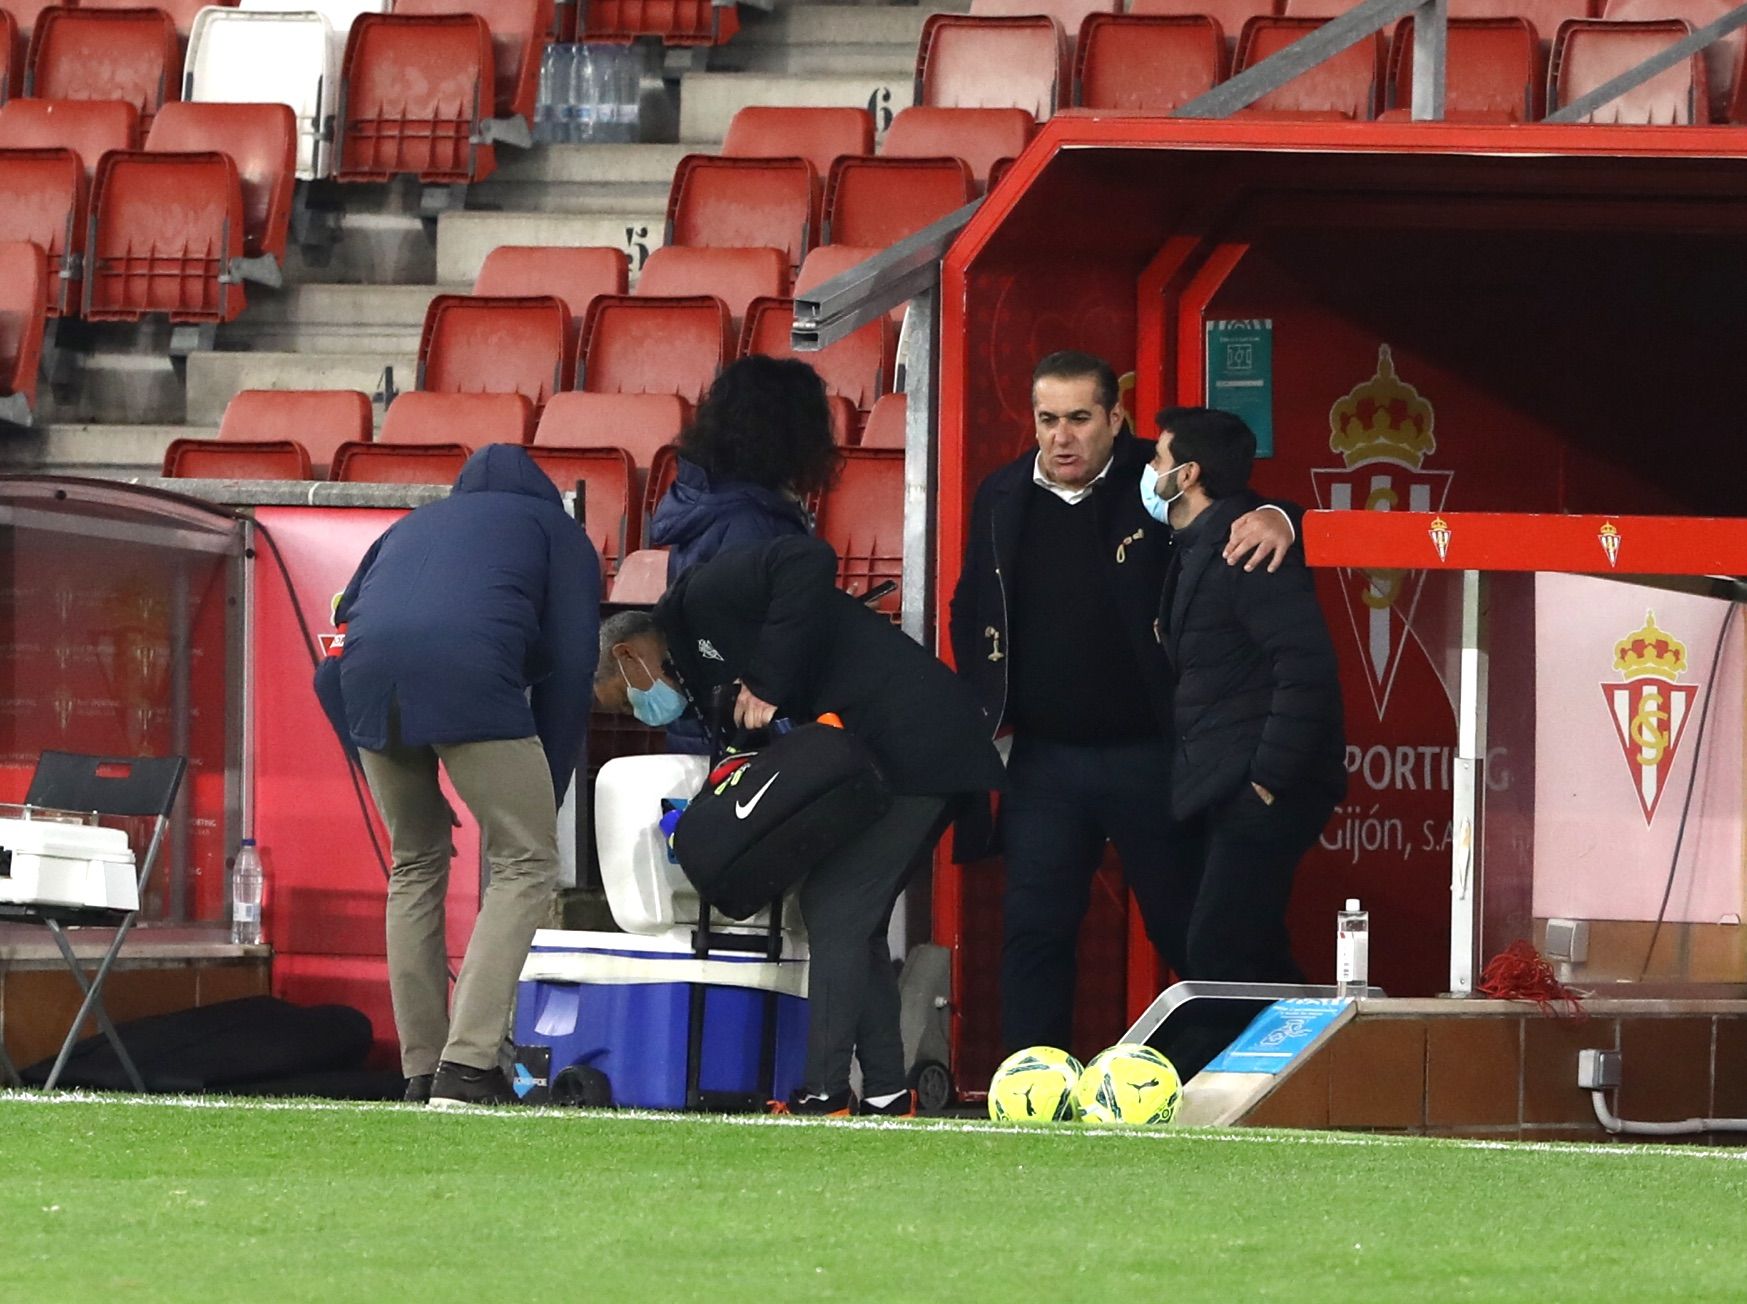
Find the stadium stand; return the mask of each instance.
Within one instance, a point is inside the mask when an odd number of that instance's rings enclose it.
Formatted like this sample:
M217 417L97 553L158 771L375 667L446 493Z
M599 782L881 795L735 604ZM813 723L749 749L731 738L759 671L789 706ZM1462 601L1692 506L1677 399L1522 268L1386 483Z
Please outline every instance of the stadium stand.
M230 444L292 440L306 450L312 472L318 479L328 476L337 449L349 441L366 442L372 438L372 408L369 396L359 391L341 390L284 391L278 390L245 390L238 393L225 408L218 431L218 441Z
M584 526L599 553L605 577L610 581L618 570L620 559L636 547L642 532L642 506L637 493L637 469L628 451L610 447L580 448L554 448L536 444L527 449L531 457L562 491L567 492L581 486L584 499Z
M305 180L328 176L332 164L326 124L335 112L340 78L340 53L336 53L329 23L315 12L266 12L208 7L196 16L186 55L183 98L188 101L226 103L284 103L295 112L297 125L297 175Z
M1151 16L1094 13L1086 19L1077 48L1072 103L1082 107L1128 111L1164 111L1176 108L1217 85L1227 74L1227 40L1217 21L1203 15Z
M552 0L467 0L465 10L483 19L488 26L494 51L495 87L492 115L503 117L520 116L529 121L533 120L541 59L551 21ZM395 0L394 14L412 16L442 16L457 12L456 0Z
M1637 21L1663 19L1683 19L1696 28L1715 22L1735 6L1727 0L1600 0L1595 16L1612 21ZM1707 48L1704 53L1711 103L1712 121L1728 121L1729 106L1733 98L1742 61L1747 57L1747 31L1738 28ZM1546 36L1555 35L1558 28L1556 24L1546 29ZM1567 17L1580 17L1584 15L1571 14Z
M52 100L17 98L0 107L0 149L68 148L80 157L88 180L93 174L100 155L108 150L137 148L141 142L138 115L133 106L119 101Z
M173 441L166 450L162 472L168 478L207 478L229 480L272 480L305 481L314 478L310 455L296 440L254 440L238 443L184 438Z
M1686 36L1692 28L1682 19L1629 22L1571 20L1562 25L1554 42L1549 75L1549 105L1556 110ZM1657 125L1689 125L1710 122L1710 101L1705 59L1697 53L1588 115L1584 121Z
M958 157L922 158L842 157L831 168L825 194L823 243L877 248L894 243L974 201L978 190L970 166Z
M1021 108L1040 121L1051 116L1067 92L1071 78L1067 40L1060 26L1048 17L980 18L954 14L934 14L927 20L919 43L915 76L915 103L933 107Z
M297 136L295 116L290 106L274 103L227 104L171 102L160 111L146 139L147 152L192 157L220 150L234 162L242 192L245 258L271 259L276 270L286 251L295 182Z
M721 301L709 296L672 297L602 296L594 301L584 322L576 388L597 393L641 393L676 394L694 405L734 353L729 312Z
M170 17L159 9L136 8L105 10L53 6L42 10L32 31L26 63L25 96L58 100L122 100L137 109L141 133L148 133L152 119L165 102L179 97L182 61L180 38Z
M143 6L139 0L72 0L77 7L84 10L114 10L150 7L165 13L173 22L179 36L186 41L199 10L210 5L225 6L234 4L236 0L158 0L151 6Z
M839 477L825 493L818 512L817 533L839 554L838 584L849 592L858 595L887 580L901 581L903 540L904 458L902 451L881 448L845 448ZM900 593L895 591L875 604L895 620L900 609Z
M1209 17L1219 24L1226 37L1229 51L1235 49L1236 36L1250 18L1273 16L1281 12L1278 0L1129 0L1125 12L1138 16L1186 16Z
M793 323L793 299L767 299L750 304L740 339L739 355L799 356L820 374L829 394L842 396L861 411L868 410L884 391L894 363L896 347L895 330L889 317L866 324L847 338L817 351L799 355L791 348L790 335Z
M472 287L477 296L506 296L553 295L564 303L569 319L570 346L574 353L582 322L594 297L604 294L626 294L628 287L628 260L623 250L606 247L556 247L499 245L488 252Z
M48 274L44 250L29 242L12 241L0 244L0 419L29 425L36 405L37 379L44 339Z
M1378 113L1385 72L1385 37L1380 33L1359 42L1302 74L1241 112L1241 116L1310 119L1372 120ZM1239 37L1233 75L1270 57L1320 25L1323 19L1311 17L1259 17L1247 21Z
M787 255L779 249L762 248L691 247L670 245L653 251L641 272L636 293L645 296L678 297L708 294L722 300L729 312L734 330L738 331L750 301L762 297L780 297L788 293L790 273Z
M79 157L69 149L24 149L0 148L0 242L29 241L45 251L50 277L45 308L51 318L77 314L80 305L81 263L87 226L87 182Z
M1000 162L1018 156L1036 130L1036 121L1028 111L1014 108L943 108L920 105L904 109L896 114L883 141L882 155L894 158L928 158L949 156L961 158L970 168L979 189L986 189L992 169Z
M563 301L552 295L509 297L446 294L433 297L427 309L419 348L418 389L451 393L514 393L524 395L536 411L563 386L574 362L569 314Z
M669 194L666 224L666 244L736 248L770 246L783 250L791 268L797 267L817 237L820 203L820 178L804 158L725 158L707 155L688 155L678 163Z
M1542 98L1545 78L1535 29L1524 19L1515 18L1451 20L1447 29L1445 118L1452 121L1533 122L1542 117ZM1389 108L1382 116L1389 120L1406 120L1411 117L1413 21L1409 19L1399 24L1390 51Z
M410 391L398 395L385 411L377 442L388 444L454 444L476 449L492 443L526 444L534 432L534 410L526 395L518 393L469 393Z
M860 447L871 449L903 449L907 440L907 398L902 392L882 395L874 404L861 431Z
M542 413L533 437L534 446L554 448L617 447L630 453L641 474L646 475L660 449L673 442L691 417L691 404L676 395L641 393L597 393L569 391L552 396Z
M710 0L595 0L579 7L578 39L593 42L629 42L641 37L654 37L671 46L711 46L726 43L740 28L735 4L717 4Z
M820 178L827 176L835 160L842 156L860 156L873 154L875 132L871 114L865 108L750 106L737 110L729 124L722 146L722 156L752 158L805 158Z
M493 146L480 140L480 124L490 115L496 67L490 29L478 14L427 15L363 14L352 24L344 59L337 127L338 143L334 178L345 182L384 181L401 174L413 174L427 184L466 184L483 179L496 167Z
M386 444L379 442L349 442L336 451L331 478L337 482L448 485L455 480L471 451L465 446L450 444Z

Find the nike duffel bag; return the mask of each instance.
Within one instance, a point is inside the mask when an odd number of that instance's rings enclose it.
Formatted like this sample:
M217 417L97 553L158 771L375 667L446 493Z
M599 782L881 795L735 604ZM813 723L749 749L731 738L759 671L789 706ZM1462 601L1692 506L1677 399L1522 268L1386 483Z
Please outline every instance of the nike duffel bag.
M731 919L746 919L771 904L824 859L860 835L891 808L891 794L866 747L848 731L827 724L811 723L797 726L758 752L730 756L713 769L700 793L687 804L674 829L672 844L677 861L704 901Z

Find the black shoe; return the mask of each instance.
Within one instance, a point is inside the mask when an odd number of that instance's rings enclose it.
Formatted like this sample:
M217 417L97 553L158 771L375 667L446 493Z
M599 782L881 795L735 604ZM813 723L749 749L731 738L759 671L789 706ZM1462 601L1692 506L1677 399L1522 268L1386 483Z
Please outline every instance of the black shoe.
M433 1074L428 1073L410 1076L407 1080L403 1100L408 1103L423 1104L430 1100L432 1092Z
M439 1065L432 1084L428 1107L435 1110L452 1110L475 1106L490 1106L517 1103L517 1098L501 1071L496 1066L484 1070L443 1060Z
M862 1100L856 1111L858 1115L895 1118L913 1118L918 1115L915 1090L905 1090L885 1104L875 1104L867 1100Z
M846 1088L843 1092L827 1096L805 1094L797 1089L786 1101L769 1101L767 1107L770 1114L822 1117L848 1117L854 1112L854 1099Z

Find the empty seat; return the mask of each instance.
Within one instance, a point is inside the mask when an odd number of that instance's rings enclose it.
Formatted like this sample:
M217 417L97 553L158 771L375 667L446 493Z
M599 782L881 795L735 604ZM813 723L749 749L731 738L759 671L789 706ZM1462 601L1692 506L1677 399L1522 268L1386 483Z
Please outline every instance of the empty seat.
M525 395L518 393L446 393L410 391L399 394L386 410L377 442L388 444L454 444L477 448L494 443L526 444L534 430L534 409Z
M960 157L969 167L979 187L986 189L991 169L1000 161L1018 156L1037 128L1034 117L1025 110L1013 108L948 108L919 105L899 111L888 128L882 148L882 156L898 158Z
M1066 37L1056 21L1046 17L986 18L936 13L927 18L918 44L915 103L931 106L989 108L1014 107L1026 110L1039 120L1048 118L1064 100L1070 77Z
M823 496L817 517L817 532L838 554L838 586L858 596L887 580L901 584L904 528L904 453L899 450L876 448L844 448L840 474ZM895 591L877 603L875 608L896 618L900 605L900 591Z
M313 478L310 456L300 442L288 439L237 441L180 438L173 441L166 449L162 472L164 476L174 478L205 478L235 480L277 480L306 481Z
M643 606L653 606L666 590L668 557L667 550L662 548L641 548L629 553L621 561L607 600L616 604Z
M658 504L677 479L678 467L678 448L671 444L658 449L647 474L643 500L643 521L646 532Z
M849 107L748 106L737 111L730 122L721 150L723 156L755 158L805 158L820 178L827 175L838 156L872 154L875 131L871 114L866 109Z
M977 17L1023 17L1045 15L1055 19L1065 34L1071 48L1085 20L1094 14L1120 12L1123 7L1121 0L971 0L970 15Z
M627 450L640 470L647 472L660 448L674 441L691 417L691 404L676 395L645 393L598 393L571 391L553 395L543 411L532 440L537 447L613 447Z
M1281 12L1281 0L1129 0L1126 11L1133 15L1198 16L1211 18L1219 24L1226 38L1229 50L1249 18L1273 16Z
M434 296L427 308L421 339L418 369L418 389L452 393L522 393L537 411L549 396L562 388L574 362L568 312L562 301L553 296L498 297L448 294Z
M181 73L181 42L173 21L162 10L143 8L105 10L50 7L40 13L29 45L25 93L34 98L64 100L118 100L134 105L143 134L161 105L179 96Z
M1572 20L1562 25L1555 39L1550 65L1548 103L1551 112L1601 86L1690 33L1690 25L1681 20L1615 22L1600 20ZM1710 103L1706 65L1702 50L1585 116L1587 123L1685 125L1710 122Z
M296 174L303 179L326 177L331 170L331 142L327 139L328 123L337 110L343 36L337 48L328 21L315 12L260 12L213 7L202 10L195 21L186 56L185 100L220 103L279 103L292 109L297 123Z
M1464 121L1533 122L1541 117L1542 66L1536 32L1526 20L1515 18L1450 20L1446 31L1445 120ZM1399 24L1391 50L1390 109L1385 118L1411 117L1414 22L1410 18Z
M35 407L39 366L44 335L48 272L43 249L29 242L11 241L0 244L0 418L28 425Z
M783 296L789 291L790 271L787 253L773 248L728 248L667 245L652 252L641 272L636 294L673 297L708 294L724 301L736 332L751 300L763 296Z
M665 244L673 245L732 247L776 247L783 251L791 267L796 267L814 242L819 211L820 181L812 166L802 158L747 159L688 154L676 168L669 193Z
M641 509L636 468L628 452L615 448L552 448L535 445L528 449L529 455L564 493L574 490L580 482L584 487L584 526L601 559L608 580L616 574L620 560L641 541Z
M1242 111L1243 115L1309 119L1371 120L1377 115L1384 78L1385 39L1377 32L1311 68ZM1233 74L1257 65L1320 26L1321 18L1265 17L1248 20L1239 38Z
M0 242L28 241L45 251L48 274L46 309L49 316L77 315L80 305L81 263L87 227L87 194L85 173L79 157L70 149L0 149Z
M1145 16L1098 13L1086 19L1076 53L1074 103L1083 107L1127 111L1166 111L1175 109L1211 89L1226 77L1228 52L1225 36L1216 20L1202 16Z
M226 153L234 162L242 189L245 256L282 262L287 242L294 189L297 140L295 116L290 107L276 103L221 104L174 102L163 106L146 139L147 152L191 155L217 150Z
M113 149L134 149L140 145L137 109L121 101L52 100L19 98L0 106L0 149L71 149L82 161L87 178L91 177L102 154Z
M605 295L595 300L584 323L576 389L593 392L677 394L695 405L734 352L728 310L720 300L705 296L667 298Z
M223 323L241 314L247 299L236 269L244 254L245 221L241 181L231 156L220 152L161 154L117 150L100 159L91 196L91 235L86 254L83 315L90 320L137 320L145 314L167 314L172 322Z
M489 29L494 52L494 99L486 116L512 117L518 115L532 123L546 30L551 21L539 0L465 0L465 5L453 0L396 0L393 10L396 15L431 16L453 14L460 8L484 18Z
M1559 26L1568 19L1590 17L1592 10L1590 0L1447 0L1449 19L1503 18L1508 17L1522 18L1534 28L1544 53L1548 50Z
M878 248L891 245L974 201L978 191L970 166L957 157L907 159L886 157L846 157L834 164L827 183L823 229L825 243Z
M332 479L339 482L413 484L452 484L471 452L461 445L384 444L373 442L353 442L342 445L335 455Z
M283 391L277 390L242 390L232 397L222 416L217 438L228 443L296 441L306 450L311 470L318 477L327 477L337 448L350 441L369 441L373 422L370 396L354 390Z
M739 29L738 11L734 3L718 4L711 0L594 0L580 7L577 23L579 41L623 42L642 37L657 37L666 45L687 47L725 44Z
M503 245L488 252L473 285L475 295L502 296L552 295L564 302L576 334L591 302L598 294L626 294L628 287L628 258L623 250L611 247L556 247Z
M907 441L907 397L901 393L885 394L876 401L867 418L861 433L860 446L864 448L903 449Z
M22 89L24 81L23 45L17 22L9 12L0 9L0 102L16 97Z
M1599 17L1612 21L1638 21L1664 19L1683 19L1696 29L1716 21L1735 7L1734 0L1608 0L1596 11ZM1747 31L1737 28L1703 50L1709 89L1712 121L1726 121L1741 62L1747 53ZM1557 25L1545 27L1542 35L1547 39L1557 34ZM1584 15L1572 13L1565 17L1579 17Z
M184 39L188 38L199 11L209 5L229 6L235 4L237 0L155 0L149 7L163 11L172 21L179 36ZM102 10L135 9L146 7L140 0L73 0L76 7L86 10Z
M487 177L496 165L492 145L480 142L480 122L491 114L496 64L489 27L476 13L444 15L364 14L353 22L343 65L335 178L344 181L383 181L400 174L414 174L429 184L463 184Z
M801 358L818 372L830 394L843 396L859 410L867 411L884 391L892 371L895 354L895 330L889 315L865 324L846 338L815 352L796 353L790 344L793 321L793 301L789 299L766 299L751 304L741 335L741 354Z

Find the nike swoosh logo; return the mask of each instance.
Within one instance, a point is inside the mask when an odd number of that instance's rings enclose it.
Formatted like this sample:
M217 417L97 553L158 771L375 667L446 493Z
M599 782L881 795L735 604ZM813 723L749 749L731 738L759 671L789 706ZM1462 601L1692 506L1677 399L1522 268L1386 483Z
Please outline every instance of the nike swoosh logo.
M736 802L735 809L737 818L744 819L750 814L780 774L780 770L770 778L751 798L744 802Z

